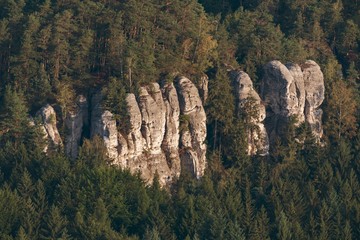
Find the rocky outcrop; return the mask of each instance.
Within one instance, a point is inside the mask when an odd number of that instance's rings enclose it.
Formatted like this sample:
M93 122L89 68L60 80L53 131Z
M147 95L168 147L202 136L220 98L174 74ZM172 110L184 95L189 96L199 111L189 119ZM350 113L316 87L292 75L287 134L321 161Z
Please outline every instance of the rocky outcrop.
M139 104L140 110L142 118L142 122L141 131L145 139L145 146L144 150L152 154L160 154L162 151L161 146L165 133L166 113L166 109L165 105L159 85L158 83L153 83L145 87L140 87Z
M77 99L75 104L74 109L68 112L65 121L66 132L65 141L65 151L66 155L73 159L74 159L78 156L78 152L81 141L83 136L84 128L88 128L88 104L87 100L84 96L80 95Z
M241 115L244 119L247 126L248 143L247 150L248 155L267 155L269 151L269 143L267 133L263 122L266 116L265 106L263 105L259 95L253 88L253 84L248 74L242 71L231 71L230 74L233 83L238 115Z
M206 116L198 90L192 82L188 78L181 77L176 80L176 88L178 92L181 114L181 115L187 126L181 132L182 134L181 139L186 138L188 143L184 144L184 141L181 141L182 150L180 156L182 164L182 167L192 173L198 178L203 175L206 164L206 147L205 143L206 135Z
M62 140L59 133L57 127L56 123L57 125L56 113L54 109L51 105L47 104L47 105L43 107L38 111L36 115L40 118L41 122L41 127L43 130L46 139L48 143L45 147L44 152L46 152L50 149L54 149L59 147L63 145Z
M161 185L169 184L173 179L179 177L181 171L188 171L196 177L201 177L204 173L206 162L206 147L205 143L206 133L206 116L198 90L189 79L182 77L175 81L175 85L168 83L161 87L156 83L141 87L138 99L132 94L128 94L126 98L129 122L126 131L119 131L122 126L117 126L111 112L103 110L101 106L101 94L94 95L92 102L91 127L91 136L99 135L103 140L112 163L128 169L134 173L140 171L144 180L151 182L157 171ZM184 115L187 120L187 129L180 131L180 120Z
M319 108L323 101L325 96L324 95L325 91L323 74L318 64L314 61L308 60L301 66L303 73L304 84L306 92L305 103L305 120L309 123L313 133L316 137L321 138L323 133L322 124L322 109Z
M271 142L277 136L283 136L287 125L291 117L296 119L295 125L299 125L305 121L309 123L313 133L318 139L321 138L322 132L321 120L322 112L319 108L324 99L324 84L323 75L318 65L313 61L306 61L303 65L291 64L284 65L278 61L272 61L265 65L261 94L263 99L267 106L266 117L265 123Z

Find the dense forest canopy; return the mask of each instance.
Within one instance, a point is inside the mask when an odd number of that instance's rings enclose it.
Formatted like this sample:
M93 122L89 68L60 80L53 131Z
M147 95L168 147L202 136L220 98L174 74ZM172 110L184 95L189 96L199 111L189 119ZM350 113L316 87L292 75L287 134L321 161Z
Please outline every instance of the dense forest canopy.
M0 239L296 239L360 239L360 135L358 130L360 94L359 84L360 2L355 0L171 0L126 0L122 1L110 0L0 0ZM129 92L137 94L140 86L161 80L172 81L176 75L185 75L197 84L206 73L209 77L209 98L205 106L208 118L208 167L203 178L196 180L184 174L170 189L162 189L155 178L153 186L145 185L139 175L133 176L128 171L108 166L108 159L100 138L84 139L77 160L69 160L61 150L55 149L44 155L43 150L46 143L37 124L29 123L29 118L44 104L49 103L57 106L60 117L58 124L62 131L66 131L62 118L72 106L77 95L101 89L107 90L108 97L104 107L123 117L123 97ZM326 92L324 107L324 146L317 144L306 125L288 126L286 139L267 157L249 156L245 154L244 131L247 122L237 118L230 80L227 75L227 69L242 69L248 73L258 88L264 63L275 59L284 62L302 62L308 58L316 61L324 72ZM303 144L296 141L296 135L300 133L308 136Z

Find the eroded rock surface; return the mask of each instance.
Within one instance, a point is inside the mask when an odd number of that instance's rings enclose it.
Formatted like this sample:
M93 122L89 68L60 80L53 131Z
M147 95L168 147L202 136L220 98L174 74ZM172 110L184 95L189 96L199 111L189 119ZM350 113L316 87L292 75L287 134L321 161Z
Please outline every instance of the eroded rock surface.
M104 143L107 149L109 158L113 160L113 164L129 169L134 173L140 170L142 177L147 181L151 183L156 172L159 174L160 184L164 186L169 183L175 178L179 177L181 171L188 171L196 177L201 177L204 173L206 162L206 146L204 142L206 137L206 116L198 90L195 86L189 79L183 77L176 80L176 85L167 83L162 88L156 83L141 87L138 99L132 94L128 94L126 98L129 121L129 125L126 132L120 132L111 112L105 111L101 108L101 95L98 94L93 97L92 104L91 129L91 136L98 135L104 139ZM188 130L180 132L180 117L185 115L188 120ZM186 143L179 141L185 138L188 139Z
M191 140L191 146L186 146L182 145L183 148L180 155L181 160L184 167L191 165L195 167L193 169L189 168L187 170L191 172L198 178L202 176L204 172L206 165L206 148L205 141L207 132L206 129L206 116L201 99L199 95L198 90L192 82L188 79L184 77L176 79L176 88L178 92L181 114L186 122L188 120L188 129L185 129L181 132L184 134L190 134ZM190 133L185 133L188 131Z
M271 142L278 136L284 136L286 127L291 117L296 119L295 125L299 125L305 121L310 124L313 134L319 139L322 135L322 129L321 122L322 110L319 108L324 99L324 86L323 75L318 65L313 61L308 60L301 66L294 64L283 65L280 61L272 61L265 65L264 70L264 74L262 82L262 91L261 95L267 106L266 119L265 123Z
M62 146L62 140L59 133L57 127L56 123L57 125L56 113L54 109L51 105L47 104L47 105L43 107L35 114L41 118L41 125L43 129L43 131L48 142L48 143L43 151L47 152L49 148L56 148L60 146Z
M250 155L267 155L269 151L269 143L267 133L263 122L266 116L265 106L263 105L260 97L253 87L253 83L250 78L249 75L242 71L231 71L230 73L233 83L235 96L237 103L237 110L239 115L243 115L247 122L249 126L247 130L248 132L248 147L247 153Z
M314 61L308 60L302 66L303 75L305 88L306 92L305 111L305 116L306 120L310 125L313 133L319 138L323 135L322 123L322 109L319 108L322 103L324 99L324 95L325 91L323 74L318 64Z

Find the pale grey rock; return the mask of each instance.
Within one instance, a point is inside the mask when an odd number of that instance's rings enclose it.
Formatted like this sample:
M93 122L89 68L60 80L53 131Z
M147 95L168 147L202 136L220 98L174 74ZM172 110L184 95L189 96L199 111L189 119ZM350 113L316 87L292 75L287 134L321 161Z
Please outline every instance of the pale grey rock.
M156 172L159 174L160 185L165 186L172 182L174 178L178 178L181 171L190 171L194 176L199 177L203 175L206 164L206 147L204 142L206 137L206 118L201 99L199 95L198 90L192 82L185 78L180 78L176 87L169 83L165 84L162 88L156 83L141 87L138 99L132 94L128 94L126 98L129 123L126 127L126 129L119 132L116 127L116 122L109 111L104 111L101 107L101 94L95 94L92 99L91 136L98 135L102 138L107 149L109 158L113 160L111 163L130 170L133 173L140 171L142 177L148 184L152 182ZM189 119L188 130L180 135L179 129L180 115L187 115ZM118 126L118 129L124 129L123 126Z
M176 86L179 98L180 107L181 115L185 115L189 120L188 127L189 125L189 131L191 134L191 148L185 148L180 155L181 161L191 162L195 163L193 169L193 174L198 178L202 176L204 172L206 165L206 147L205 143L206 135L206 116L198 90L192 82L188 79L184 77L179 77L181 78L176 79ZM191 161L187 159L190 155L195 158ZM190 152L193 154L186 154L186 152Z
M116 160L118 156L118 151L117 149L119 144L118 143L118 134L116 124L116 122L112 113L106 110L102 114L100 119L102 127L97 129L96 130L96 135L97 135L101 136L104 142L104 144L107 150L108 156L110 159L114 159L116 162Z
M132 173L136 173L140 171L142 179L147 183L150 184L152 183L155 175L157 173L159 177L159 182L161 186L168 186L173 180L172 170L170 168L166 163L166 158L164 154L160 154L148 155L144 154L136 158L130 159L128 160L129 164L128 163L127 167Z
M65 145L65 151L66 155L72 159L74 159L78 156L78 152L82 137L83 137L83 131L85 126L88 125L88 103L86 97L81 95L77 97L76 104L73 110L69 111L66 116L65 123L66 128Z
M233 81L235 97L238 104L237 109L239 115L243 114L247 114L248 124L255 126L247 129L247 133L248 137L247 142L248 142L247 151L248 155L267 155L269 150L269 143L267 133L265 128L263 122L266 116L265 106L263 104L260 97L253 87L253 84L248 74L242 71L231 71L230 75Z
M150 154L161 154L161 146L165 134L166 112L166 108L163 100L161 91L159 86L156 82L148 86L140 88L140 97L139 105L142 117L142 126L141 130L146 142L146 150L150 152Z
M305 120L304 112L305 106L305 88L303 74L301 68L298 64L288 63L286 66L293 77L293 82L291 87L290 88L290 98L292 102L293 100L293 110L289 113L292 115L296 115L297 119L297 125L304 122Z
M302 66L303 75L306 94L305 111L305 116L306 120L310 125L311 129L313 133L318 139L322 137L323 132L322 123L322 110L319 108L323 101L325 97L324 96L325 91L324 82L324 77L319 65L315 62L311 60L307 60Z
M166 117L165 134L164 139L162 144L162 148L165 153L167 161L170 167L174 173L177 178L180 174L180 160L178 148L179 148L179 122L180 108L177 94L176 89L173 84L165 84L162 89L164 99L164 103L166 108Z
M43 107L38 111L36 115L40 117L41 121L41 126L45 135L45 137L48 141L48 145L45 147L44 152L47 152L49 148L56 148L63 145L62 140L58 131L56 124L57 122L56 113L54 109L51 105L47 104L47 105Z
M304 89L297 89L297 87L303 86L301 75L299 77L298 67L295 65L289 65L290 70L279 61L272 61L265 65L262 86L262 97L267 105L267 113L266 111L267 118L265 123L269 136L271 142L274 142L276 136L284 136L288 122L291 116L296 117L298 120L297 124L304 119L304 108L299 108L304 106L304 105L299 98L303 98L304 94Z
M92 106L93 106L91 114L91 137L98 136L103 139L105 146L107 150L108 157L117 163L118 153L118 133L117 129L116 122L113 115L110 111L103 111L101 104L102 96L101 92L93 96L92 101Z
M295 115L303 115L304 108L299 107L304 105L301 102L301 100L299 105L299 97L303 97L303 88L298 95L297 87L301 87L303 85L301 77L298 76L298 70L297 66L292 66L291 71L284 65L278 61L272 61L265 65L264 70L264 74L262 90L262 96L264 100L275 114L280 115L283 117L287 117ZM300 119L304 117L299 117Z
M285 66L280 61L272 61L265 65L264 70L264 74L262 84L262 97L267 105L267 117L265 121L266 128L268 132L270 140L273 141L276 136L284 136L286 127L289 122L290 118L294 118L298 121L294 124L298 125L305 121L310 124L313 133L319 141L322 135L322 110L319 108L324 99L324 84L323 75L319 66L313 61L309 60L300 66L299 65L290 63Z
M127 143L127 147L126 147L121 151L121 155L122 155L126 158L132 158L137 157L143 154L145 142L145 140L142 135L141 131L142 123L142 117L140 109L135 96L134 94L128 94L126 98L126 99L128 110L130 125L130 129L128 130L126 139Z

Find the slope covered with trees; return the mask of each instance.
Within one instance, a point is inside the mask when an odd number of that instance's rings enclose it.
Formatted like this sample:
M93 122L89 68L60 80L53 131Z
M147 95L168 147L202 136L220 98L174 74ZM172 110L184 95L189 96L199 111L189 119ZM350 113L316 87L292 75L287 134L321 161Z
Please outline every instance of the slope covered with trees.
M358 130L359 100L359 85L360 2L351 0L282 0L242 1L186 0L161 1L69 0L1 0L0 6L0 239L360 239L360 233L360 135ZM60 149L43 154L45 143L39 126L28 121L30 116L46 103L55 104L60 115L58 125L65 132L62 119L78 94L84 94L107 87L119 104L104 105L122 118L122 97L127 92L137 93L139 86L150 82L173 79L178 74L189 76L197 84L205 73L209 76L209 97L206 103L208 122L208 167L203 178L197 181L184 174L169 190L161 189L157 181L151 186L146 186L138 176L133 176L127 171L108 166L106 154L102 142L97 138L84 140L77 160L69 160ZM288 126L286 139L277 145L267 157L251 157L246 154L244 139L246 121L238 119L230 80L226 70L238 68L247 72L254 81L255 87L259 87L263 65L273 59L296 62L311 59L319 63L324 73L326 90L323 146L319 146L312 137L308 126ZM307 136L304 143L299 143L296 138L300 134Z

